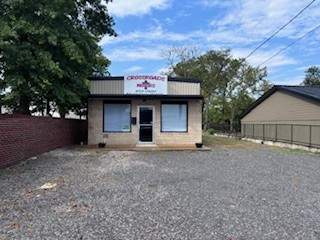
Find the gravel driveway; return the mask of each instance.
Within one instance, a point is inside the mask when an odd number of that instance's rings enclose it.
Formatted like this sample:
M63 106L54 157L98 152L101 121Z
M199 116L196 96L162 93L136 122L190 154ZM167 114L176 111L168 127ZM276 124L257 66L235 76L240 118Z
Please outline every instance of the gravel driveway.
M9 239L225 239L229 240L252 239L320 239L320 155L279 150L261 146L241 148L227 148L221 147L209 152L172 151L168 152L147 152L103 151L81 148L66 148L47 153L9 168L0 170L0 240ZM48 182L46 189L39 188Z

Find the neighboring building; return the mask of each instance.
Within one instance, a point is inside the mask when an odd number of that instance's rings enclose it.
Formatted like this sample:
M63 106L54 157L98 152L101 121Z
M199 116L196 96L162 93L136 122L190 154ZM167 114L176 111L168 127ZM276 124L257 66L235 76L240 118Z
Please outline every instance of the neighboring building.
M320 87L298 86L274 86L248 108L241 116L241 121L242 135L248 138L252 138L282 142L292 143L312 147L320 147Z
M132 75L123 77L94 77L90 78L90 94L88 100L88 145L95 145L101 142L105 142L109 146L195 146L196 143L202 143L202 97L200 93L200 80L194 79L172 78L164 76L148 75Z

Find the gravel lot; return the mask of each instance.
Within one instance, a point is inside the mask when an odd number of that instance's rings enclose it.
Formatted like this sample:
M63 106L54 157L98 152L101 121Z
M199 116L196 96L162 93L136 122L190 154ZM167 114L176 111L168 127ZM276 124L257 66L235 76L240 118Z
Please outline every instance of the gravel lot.
M53 151L0 171L0 240L9 239L226 239L230 240L251 239L320 239L320 155L275 149L256 145L258 147L219 147L210 152L173 151L163 152L149 152L103 151L81 148L67 148ZM39 188L45 183L58 184L54 187L46 190Z

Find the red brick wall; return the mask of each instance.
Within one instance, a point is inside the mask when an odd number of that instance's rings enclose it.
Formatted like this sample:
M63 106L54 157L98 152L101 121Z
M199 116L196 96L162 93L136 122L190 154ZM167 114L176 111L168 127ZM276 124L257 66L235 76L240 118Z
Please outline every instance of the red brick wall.
M13 164L21 160L29 158L51 150L71 144L83 142L87 142L87 121L82 120L64 119L58 119L47 117L39 117L19 115L0 115L0 168Z

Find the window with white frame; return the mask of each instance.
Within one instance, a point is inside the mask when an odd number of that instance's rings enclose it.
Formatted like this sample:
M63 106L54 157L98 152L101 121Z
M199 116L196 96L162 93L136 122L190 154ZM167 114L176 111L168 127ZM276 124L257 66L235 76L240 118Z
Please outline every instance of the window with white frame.
M131 103L129 102L105 102L104 105L104 110L103 131L105 132L130 132L131 130Z
M187 132L187 103L185 102L163 102L161 106L161 131L164 132Z

